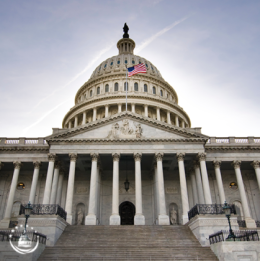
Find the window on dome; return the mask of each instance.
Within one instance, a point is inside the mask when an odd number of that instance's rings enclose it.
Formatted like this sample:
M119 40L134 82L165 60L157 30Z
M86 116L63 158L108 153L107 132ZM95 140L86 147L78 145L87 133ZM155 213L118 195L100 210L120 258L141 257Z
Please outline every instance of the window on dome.
M160 95L163 96L163 92L164 91L160 90Z
M101 65L99 68L99 72L101 69Z
M144 92L148 92L147 84L144 84Z
M141 61L139 61L139 64L141 64Z
M117 64L120 64L120 60L119 61L118 59Z
M90 90L90 97L92 97L92 90Z
M117 93L118 89L118 83L116 82L114 86L114 91L116 91Z
M127 58L125 61L125 64L127 64Z
M113 61L109 64L112 66L113 65Z
M98 87L97 90L97 94L100 94L100 87Z
M148 68L147 62L145 65L146 65L146 68Z
M138 83L136 83L138 82L134 83L134 91L138 91Z
M151 66L151 69L154 70L153 66Z
M132 64L135 64L135 62L136 61L132 60Z
M156 94L156 89L157 88L153 87L153 94Z
M107 83L105 86L105 92L109 92L109 85Z
M107 66L107 64L105 64L104 67L105 69Z
M125 82L124 85L124 91L126 91L126 85L127 87L127 92L128 90L128 83Z

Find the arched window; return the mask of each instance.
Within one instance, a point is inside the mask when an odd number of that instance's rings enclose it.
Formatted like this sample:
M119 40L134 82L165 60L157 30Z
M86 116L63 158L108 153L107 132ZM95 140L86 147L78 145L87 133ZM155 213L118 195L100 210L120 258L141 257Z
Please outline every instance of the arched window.
M113 61L109 64L112 66L113 65Z
M134 91L138 91L138 83L136 83L138 82L134 83Z
M124 91L126 91L126 85L127 87L127 92L128 90L128 83L125 82L124 85Z
M147 84L144 84L144 92L148 92L148 89Z
M120 58L117 62L117 64L120 64Z
M109 92L109 85L107 83L105 86L105 92Z
M118 91L118 84L117 81L114 85L114 91Z
M153 94L156 94L156 89L157 88L153 87Z
M135 64L135 62L136 61L132 60L132 64Z
M92 90L90 90L90 97L92 97Z
M163 96L163 92L164 91L160 90L160 95Z
M127 59L125 59L125 64L127 64Z
M107 64L105 64L104 67L105 69L107 66Z
M100 94L100 87L98 87L97 90L97 94Z

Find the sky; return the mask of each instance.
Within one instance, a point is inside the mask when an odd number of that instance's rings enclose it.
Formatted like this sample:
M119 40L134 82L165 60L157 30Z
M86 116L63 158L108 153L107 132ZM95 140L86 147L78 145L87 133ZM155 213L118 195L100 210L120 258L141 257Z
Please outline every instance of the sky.
M0 137L42 137L52 134L52 128L61 128L63 117L73 107L76 92L89 78L95 68L105 59L118 54L116 43L122 38L124 22L128 22L130 36L136 43L136 54L152 62L158 69L164 78L177 92L180 106L186 111L191 120L192 127L202 127L202 133L210 136L223 137L233 136L240 137L254 136L260 137L259 104L260 85L260 1L220 0L141 0L124 1L120 0L23 0L0 0Z

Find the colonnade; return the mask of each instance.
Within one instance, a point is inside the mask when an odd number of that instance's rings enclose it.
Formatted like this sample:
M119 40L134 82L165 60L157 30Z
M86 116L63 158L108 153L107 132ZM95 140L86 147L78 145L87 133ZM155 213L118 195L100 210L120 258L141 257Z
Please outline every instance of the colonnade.
M174 126L184 128L189 127L187 123L181 118L177 115L168 110L163 110L159 107L153 106L149 106L148 104L144 104L128 103L128 106L132 106L130 108L131 112L136 113L136 105L142 106L144 109L144 115L145 117L149 117L148 115L149 107L152 107L156 111L155 115L157 120L162 122L161 111L164 111L166 115L165 120L166 123L174 125ZM75 116L66 123L65 127L69 129L74 128L79 126L79 116L82 115L82 120L81 125L84 125L88 122L87 117L87 113L88 111L92 111L92 115L91 120L93 122L97 120L97 109L101 107L104 107L104 113L103 117L107 118L108 116L109 118L109 107L117 105L117 113L123 112L122 111L122 105L120 102L119 104L103 105L99 107L94 107L87 111L82 112L79 114Z
M190 173L193 201L194 204L212 204L208 175L206 165L206 153L199 153L193 163L193 167ZM64 176L64 172L58 159L55 154L48 154L49 161L43 198L43 204L61 204L61 195ZM169 225L169 217L166 211L163 166L163 153L156 153L154 157L154 172L153 176L154 182L154 201L157 224L162 225ZM92 160L91 167L89 202L88 214L85 219L85 225L95 225L99 223L98 219L99 213L100 171L99 155L95 152L90 155ZM142 172L141 167L142 153L133 153L135 164L135 200L136 212L134 220L134 225L145 225L145 216L143 215L142 198ZM112 206L110 220L110 225L120 225L119 204L119 169L120 153L112 153L113 163L112 200ZM179 171L181 202L182 200L182 223L185 224L188 220L189 203L184 161L185 157L185 153L177 153L176 156L178 163ZM77 154L69 154L70 162L65 209L67 213L67 222L72 224L72 217L75 173ZM232 162L234 168L246 223L252 220L240 168L242 162L237 160ZM20 171L22 164L20 161L14 161L14 171L4 217L7 220L11 218L11 213ZM221 161L215 160L213 162L215 173L221 204L226 200L222 179L221 170ZM29 200L33 205L35 196L41 162L35 160L32 183L29 198ZM252 166L254 167L259 188L260 189L260 161L253 161Z

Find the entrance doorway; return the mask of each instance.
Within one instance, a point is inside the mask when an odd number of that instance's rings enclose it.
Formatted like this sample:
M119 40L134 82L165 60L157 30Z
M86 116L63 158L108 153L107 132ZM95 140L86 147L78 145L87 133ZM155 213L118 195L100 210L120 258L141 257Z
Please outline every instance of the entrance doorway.
M121 225L134 225L135 208L134 204L128 201L124 201L126 202L121 203L119 207L119 212L121 219Z

